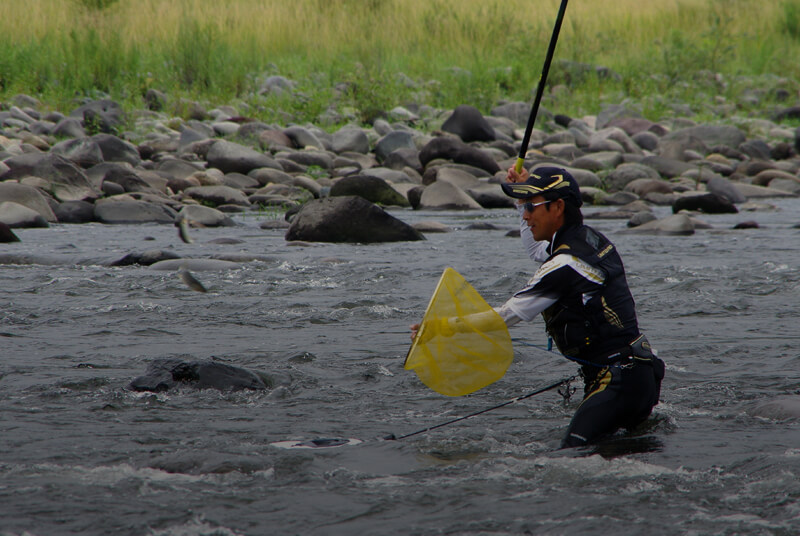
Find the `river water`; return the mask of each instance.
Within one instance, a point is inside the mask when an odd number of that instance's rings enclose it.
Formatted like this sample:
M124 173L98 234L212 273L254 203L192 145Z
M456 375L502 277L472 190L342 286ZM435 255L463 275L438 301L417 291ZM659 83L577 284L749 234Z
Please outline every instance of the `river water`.
M0 535L62 535L466 534L473 535L559 534L800 534L800 426L796 401L800 392L800 247L800 200L775 200L776 211L702 217L715 227L684 238L626 234L624 220L586 220L613 239L623 256L642 328L668 365L660 404L644 428L584 450L556 450L579 397L566 402L554 390L482 415L395 442L381 439L388 434L403 435L504 402L576 373L576 366L547 350L542 321L514 326L515 361L503 379L473 395L452 399L432 392L402 366L409 343L408 325L419 320L444 267L453 266L494 306L522 286L534 269L516 239L504 235L516 226L515 211L441 212L392 211L408 223L435 219L454 228L449 234L429 234L426 241L375 245L286 244L281 230L260 230L257 215L238 216L238 227L192 230L196 243L182 244L173 226L55 225L49 229L18 230L22 243L0 245L0 447ZM226 392L182 388L161 394L131 392L125 386L158 358L213 359L262 373L273 385L267 392ZM107 267L108 261L151 248L169 248L186 257L257 257L233 270L194 272L210 292L193 292L173 273L140 266ZM335 448L281 449L272 442L353 437L364 442ZM730 230L735 222L758 220L760 229ZM470 223L496 224L496 230L472 230ZM238 244L211 243L217 238L237 238Z

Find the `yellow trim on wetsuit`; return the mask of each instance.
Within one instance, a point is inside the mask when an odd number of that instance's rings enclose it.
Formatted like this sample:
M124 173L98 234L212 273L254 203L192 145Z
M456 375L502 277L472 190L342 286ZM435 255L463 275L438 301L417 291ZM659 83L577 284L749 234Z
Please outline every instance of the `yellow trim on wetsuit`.
M598 388L595 389L586 396L581 403L581 406L594 395L599 393L605 390L611 382L612 378L612 373L609 367L605 367L603 371L598 374L599 379L594 381Z

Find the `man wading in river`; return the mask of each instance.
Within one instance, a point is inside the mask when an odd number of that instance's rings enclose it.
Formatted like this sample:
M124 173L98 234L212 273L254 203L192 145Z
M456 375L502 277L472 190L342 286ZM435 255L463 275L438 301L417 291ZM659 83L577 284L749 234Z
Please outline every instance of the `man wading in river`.
M622 428L632 428L644 422L658 402L665 364L653 353L645 337L639 332L634 302L627 284L622 262L613 244L603 235L583 223L580 190L574 178L563 168L543 167L530 174L523 168L519 173L512 167L507 174L509 182L501 185L506 194L519 200L518 205L533 239L544 244L533 244L525 237L526 248L532 258L544 261L527 285L496 310L508 326L533 319L541 312L550 336L565 357L580 364L585 385L583 400L573 417L561 444L562 448L581 446L602 438ZM446 321L453 332L459 331L461 320L454 317ZM417 323L412 328L412 340L420 327Z

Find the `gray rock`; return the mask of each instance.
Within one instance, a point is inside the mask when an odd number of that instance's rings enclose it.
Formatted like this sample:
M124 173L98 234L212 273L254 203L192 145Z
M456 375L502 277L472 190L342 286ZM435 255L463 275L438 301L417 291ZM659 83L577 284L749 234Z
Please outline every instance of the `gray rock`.
M441 166L441 167L434 168L435 174L435 181L439 181L448 182L465 191L471 188L477 188L481 183L476 176L464 170L457 168ZM423 184L425 181L423 178Z
M376 205L358 196L345 196L343 197L328 197L306 203L295 216L285 236L287 241L367 243L421 240L425 238L412 227L392 216Z
M500 208L513 208L515 204L514 199L504 194L499 184L490 184L482 183L473 187L463 188L467 193L471 197L482 207L487 209Z
M213 136L213 132L209 133L204 132L193 129L187 126L181 126L180 135L177 148L179 152L184 152L188 147L197 142L200 142L208 140Z
M249 176L257 180L260 185L263 186L270 183L287 184L291 184L293 180L293 176L283 171L271 168L257 168L248 173Z
M109 134L96 134L90 139L97 144L101 151L103 160L107 162L126 162L133 166L139 166L142 161L136 146L129 142Z
M671 207L680 196L680 194L674 193L668 194L664 194L657 192L651 192L644 195L643 199L649 203L660 206L665 207Z
M333 168L333 160L331 156L324 152L313 150L303 150L289 153L286 158L303 166L314 166L329 171Z
M407 199L396 191L385 181L379 178L362 175L356 175L343 178L338 181L331 187L330 196L359 196L373 203L385 205L410 206Z
M84 168L88 168L98 164L104 161L102 152L98 144L89 138L83 137L65 140L54 145L51 149L51 153L61 155L78 166Z
M508 118L520 127L525 127L527 124L531 109L531 105L524 102L512 102L497 106L490 111L493 116Z
M604 205L610 205L623 206L633 202L639 199L638 195L629 191L617 191L604 197L600 203Z
M248 175L245 175L235 172L225 174L222 178L222 185L228 186L237 189L243 190L246 189L257 188L261 185L258 180Z
M752 139L742 142L737 149L749 157L754 159L769 160L772 158L771 153L771 148L765 141L757 139Z
M361 129L350 127L344 127L332 135L332 151L338 154L349 152L361 153L365 154L369 152L369 141L367 136Z
M117 103L108 99L102 99L87 103L74 110L70 113L70 117L80 119L87 132L94 133L100 132L113 134L124 125L125 119L125 115L121 106Z
M183 217L192 224L199 224L205 227L234 226L234 221L226 214L216 209L210 207L199 205L185 205L178 213L178 218Z
M95 202L94 214L97 221L108 224L174 223L177 214L174 210L164 205L134 200L118 200L111 198Z
M21 178L29 176L39 177L51 183L50 193L60 201L77 200L91 200L100 197L101 192L93 186L86 175L81 169L61 155L45 153L27 153L4 160L10 171L0 176L0 180L7 180Z
M543 146L541 149L545 154L558 158L566 160L573 160L582 156L585 154L584 152L573 144L566 143L562 144L552 144Z
M773 178L768 185L770 189L780 190L791 193L800 195L800 183L796 180L791 180L779 178Z
M651 193L673 194L673 190L672 185L668 182L659 178L640 178L630 182L625 186L624 191L632 192L642 198Z
M389 153L382 163L384 167L391 169L400 170L407 168L413 169L419 173L423 171L423 167L419 159L419 151L415 148L400 148Z
M183 191L184 194L201 203L208 203L215 206L232 204L242 206L249 206L250 202L245 194L240 190L226 186L197 186L188 188Z
M460 140L452 137L441 136L433 139L426 144L420 152L419 158L423 166L427 166L430 161L441 158L455 162L472 166L482 169L490 174L490 175L500 171L500 167L496 161L490 156L479 149L466 144Z
M101 185L101 189L104 194L109 197L120 195L125 193L124 187L112 181L106 181L104 180Z
M425 188L422 193L418 208L423 209L446 210L473 210L482 209L481 205L465 192L459 188L448 182L441 181L438 181Z
M648 131L640 132L633 134L631 138L638 146L647 151L653 152L657 150L660 141L657 135Z
M608 175L605 180L607 191L611 192L623 190L631 182L637 179L659 179L659 173L649 166L636 163L623 163L610 173Z
M647 131L654 126L653 122L647 119L641 117L621 116L612 119L606 123L606 127L616 127L621 129L629 136L633 137L638 134L646 132L655 135L654 133Z
M412 225L417 230L422 233L443 233L452 232L452 229L446 225L440 222L432 221L421 221Z
M108 183L113 183L117 184L123 188L124 192L136 192L157 194L159 191L137 175L133 170L124 168L118 168L108 171L105 175L101 186L105 192L110 192Z
M10 182L0 182L0 202L12 202L16 204L24 206L40 215L46 222L57 222L57 218L46 199L39 190L31 186Z
M308 129L300 126L292 126L282 130L283 134L291 140L294 146L301 149L310 147L322 150L326 149L325 144L320 139L320 138Z
M589 143L590 151L593 146L598 146L597 142L601 140L609 140L615 142L622 148L622 152L633 154L642 154L642 150L622 129L614 127L608 127L594 133L589 136Z
M561 165L548 162L535 162L530 166L530 170L533 174L540 167L553 166L562 167L571 174L581 188L588 187L597 188L601 186L602 182L596 173L585 169L576 168L565 165Z
M750 184L740 183L733 183L736 189L749 200L750 199L765 198L782 198L797 197L797 194L775 188L758 186Z
M150 87L145 93L144 99L147 109L154 111L162 111L166 105L168 99L165 93Z
M459 170L468 173L479 179L491 179L493 175L484 169L472 165L443 161L441 164L436 166L439 169L447 168ZM504 176L502 180L506 180Z
M296 82L280 75L273 75L265 79L258 91L259 95L264 95L271 94L279 96L293 91L297 84Z
M694 158L693 153L704 155L710 152L708 146L698 137L691 135L691 132L686 129L674 133L668 134L660 140L657 152L662 157L674 160L683 161L688 161Z
M695 138L700 140L707 147L712 147L716 145L724 145L733 148L738 148L746 139L744 132L737 127L724 125L699 125L678 130L665 136L661 141L676 139L686 139Z
M599 131L605 128L613 121L617 121L623 118L641 118L641 114L637 111L623 104L605 106L598 114L596 121L596 127Z
M48 222L36 211L18 203L9 201L0 202L0 221L10 228L44 228L49 227Z
M59 223L72 224L79 224L92 222L96 221L94 213L94 204L84 201L66 201L57 205L54 209L55 216L57 217Z
M387 158L389 154L401 148L410 149L416 149L413 136L410 132L396 130L391 132L379 140L376 145L374 151L379 163L382 162Z
M695 169L697 167L675 158L670 158L662 156L645 156L639 163L650 167L656 170L660 175L662 177L667 179L679 176L686 171L691 169Z
M218 121L211 124L214 131L217 136L226 137L233 137L239 132L240 126L238 123L231 121Z
M299 176L293 177L290 183L291 185L299 187L311 192L314 198L319 198L322 194L322 185L317 181L310 177L304 176Z
M613 169L624 162L622 154L618 151L604 151L600 152L595 152L575 159L570 165L575 168L584 169L595 172L605 169Z
M486 120L478 109L472 106L466 105L462 105L457 107L449 117L445 121L442 126L442 130L459 136L463 142L484 141L491 141L496 139L496 135L494 129Z
M644 223L638 226L619 231L623 233L628 233L666 235L691 235L695 233L694 225L691 219L685 214L674 214L674 215Z
M374 168L364 169L360 174L365 176L376 177L391 183L400 183L409 181L408 175L401 171L380 167L376 167Z
M58 122L52 131L52 135L58 138L82 138L86 135L86 131L81 124L81 122L73 117L66 117Z
M274 159L267 155L245 146L224 140L218 140L210 147L207 155L207 159L209 166L219 169L224 173L235 172L246 174L254 169L268 167L279 169L281 168Z
M752 180L752 184L759 186L769 186L774 179L783 179L800 183L800 178L791 173L777 169L766 169L756 174Z
M734 204L742 203L746 201L746 197L741 193L731 181L722 177L717 176L710 178L707 184L707 188L710 192L727 199Z
M658 218L655 215L652 211L643 211L634 213L629 220L627 224L628 227L637 227L646 223L654 221Z

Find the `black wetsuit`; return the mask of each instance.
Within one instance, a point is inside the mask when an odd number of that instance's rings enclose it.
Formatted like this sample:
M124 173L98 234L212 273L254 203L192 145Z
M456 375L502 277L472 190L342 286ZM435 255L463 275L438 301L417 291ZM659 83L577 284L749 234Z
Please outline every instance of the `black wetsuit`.
M581 364L585 384L584 399L573 417L561 447L581 446L623 428L632 428L644 421L658 402L665 364L651 352L646 340L639 332L633 299L627 284L623 264L613 244L602 234L584 224L563 227L556 234L548 249L549 256L527 287L516 294L506 305L524 321L545 302L547 306L542 312L548 332L563 355Z

